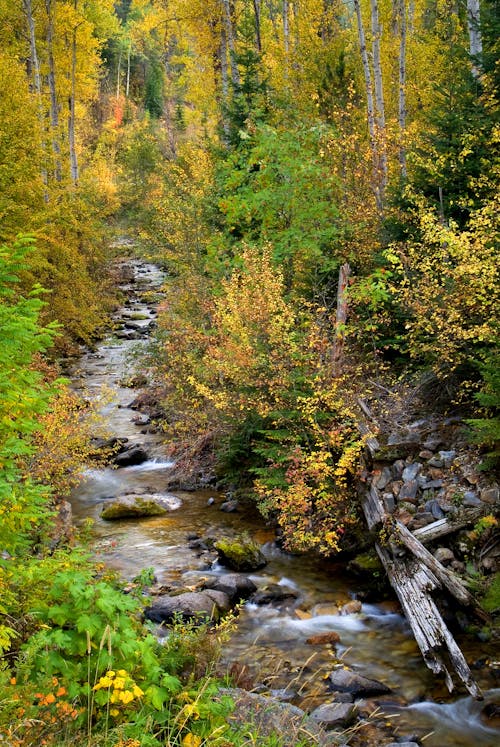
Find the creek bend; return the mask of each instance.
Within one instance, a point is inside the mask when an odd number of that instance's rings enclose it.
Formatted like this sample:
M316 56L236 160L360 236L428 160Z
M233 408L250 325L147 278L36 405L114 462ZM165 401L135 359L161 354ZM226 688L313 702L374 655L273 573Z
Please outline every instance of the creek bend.
M356 596L356 581L337 563L283 553L273 541L273 535L252 512L223 513L218 509L224 498L211 489L192 492L168 491L176 508L163 517L105 522L100 515L105 501L128 492L166 493L167 476L174 464L166 458L163 436L148 429L128 406L138 392L127 386L127 377L136 374L140 351L147 344L148 332L155 319L154 293L160 290L164 276L155 265L134 259L125 261L128 276L122 287L126 301L116 315L116 330L91 351L85 352L70 372L74 388L97 402L108 433L146 448L148 460L137 466L88 468L71 498L75 524L81 525L89 518L93 519L94 548L99 558L129 581L146 568L153 568L158 584L185 587L193 586L204 576L227 572L216 563L207 569L205 558L188 547L188 535L209 536L246 532L261 545L269 565L250 576L259 587L272 582L291 589L296 596L292 604L266 605L245 604L240 611L235 632L223 650L222 661L229 668L236 660L256 682L265 682L270 692L281 696L285 690L296 692L294 702L307 711L331 699L324 679L338 664L339 658L363 676L383 681L395 694L380 700L380 707L393 723L397 720L400 734L432 735L425 740L427 747L493 747L500 743L500 731L483 721L480 714L486 703L499 703L500 689L494 689L492 668L482 667L476 674L485 694L485 703L476 703L469 697L449 697L422 662L420 652L403 617L393 603L363 604L360 613L339 615L338 609ZM335 655L330 647L307 645L308 636L333 630L341 636ZM477 641L466 655L471 662L488 656ZM381 745L392 740L386 737L382 742L370 742Z

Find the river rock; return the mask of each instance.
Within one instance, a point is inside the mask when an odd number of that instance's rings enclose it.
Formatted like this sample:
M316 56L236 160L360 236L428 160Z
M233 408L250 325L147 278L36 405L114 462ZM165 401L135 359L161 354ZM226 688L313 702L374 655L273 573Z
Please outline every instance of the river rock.
M215 543L214 547L217 551L220 563L236 571L251 571L259 569L267 565L267 560L256 543L244 537L240 537L232 540L222 539Z
M492 486L494 487L482 488L480 495L481 501L488 504L493 505L498 502L500 495L500 490L498 486Z
M212 590L205 590L197 592L186 592L173 596L159 596L150 607L146 608L144 613L146 618L156 623L171 622L175 617L180 617L184 620L207 620L215 621L231 609L231 602L229 596L223 592Z
M402 475L402 478L405 483L416 480L417 477L421 470L422 466L419 462L413 462L404 468Z
M342 615L348 615L357 613L361 612L362 606L361 601L357 600L352 600L341 607L339 614Z
M306 639L307 644L315 646L333 644L339 643L341 639L339 633L335 631L326 631L326 632L313 635Z
M224 503L220 504L219 510L226 513L233 513L238 511L239 505L237 500L233 499L222 502Z
M399 493L398 498L401 501L405 501L413 503L416 499L418 488L418 484L416 480L409 480L403 484Z
M357 712L357 708L355 704L351 703L339 703L326 703L321 705L310 714L310 718L314 720L324 728L329 729L339 726L343 727L347 727L355 720Z
M140 446L131 446L131 447L123 451L115 456L112 461L119 467L138 465L148 460L148 454L144 448Z
M163 515L170 511L178 509L182 503L177 497L163 494L128 494L117 498L105 506L101 514L101 518L108 520L115 520L129 518L140 518Z
M236 603L240 600L247 599L257 590L255 583L249 578L241 574L226 574L228 575L219 576L206 580L203 585L203 589L210 589L223 592L228 595L232 603Z
M390 693L391 689L379 681L369 679L363 676L351 671L343 669L337 669L330 675L331 689L341 692L347 692L359 697L381 695Z
M254 604L260 605L278 603L290 599L295 599L299 596L297 592L287 587L276 584L269 584L252 595L251 600Z

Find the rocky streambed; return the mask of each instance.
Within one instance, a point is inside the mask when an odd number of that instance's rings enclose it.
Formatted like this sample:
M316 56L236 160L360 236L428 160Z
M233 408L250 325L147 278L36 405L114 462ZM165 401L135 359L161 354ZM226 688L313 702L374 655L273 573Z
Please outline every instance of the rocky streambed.
M153 601L145 614L155 623L167 622L173 614L219 617L241 600L234 633L223 649L220 668L231 672L240 688L236 693L240 718L265 713L261 729L274 728L288 734L291 743L309 733L313 744L380 745L422 743L430 747L494 747L500 740L496 716L500 696L491 641L470 640L466 654L486 695L483 703L464 697L451 698L427 669L396 602L373 585L374 570L368 561L370 583L363 582L366 562L353 563L351 572L334 562L284 554L249 505L235 503L209 486L193 491L173 490L175 464L165 456L165 444L154 423L160 413L146 374L137 363L155 325L156 305L163 278L157 266L127 258L120 267L124 305L117 311L114 330L95 350L86 352L71 372L74 386L98 402L109 432L95 445L111 449L111 465L88 468L71 499L76 524L93 518L96 553L130 582L145 569L151 569ZM385 503L407 523L417 522L420 529L456 515L460 504L475 511L495 500L495 486L483 485L462 458L460 447L453 449L441 425L419 423L396 433L376 464L373 479ZM458 546L446 560L451 565L467 562ZM230 557L231 546L246 545L249 552ZM495 560L493 551L484 560L491 565ZM310 719L302 724L303 712Z

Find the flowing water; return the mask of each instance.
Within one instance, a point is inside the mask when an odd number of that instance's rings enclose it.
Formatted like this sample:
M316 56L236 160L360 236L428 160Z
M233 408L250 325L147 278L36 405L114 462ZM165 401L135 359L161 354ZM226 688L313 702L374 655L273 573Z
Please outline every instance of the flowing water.
M485 703L500 703L500 689L494 690L494 668L483 663L492 653L477 643L467 654L469 661L481 660L482 664L475 673L487 696L482 704L464 696L451 700L425 666L409 629L394 603L364 604L360 613L339 616L337 608L356 596L356 581L334 562L285 554L274 544L272 535L252 512L223 513L217 509L224 498L212 490L170 493L173 509L168 515L140 520L105 521L99 517L103 506L111 498L134 491L165 494L165 483L173 463L166 458L161 436L134 422L138 415L128 407L138 392L126 386L128 376L137 372L138 355L148 338L127 339L154 323L155 311L150 292L160 289L163 276L156 266L132 259L126 264L134 270L134 280L122 287L127 300L117 316L117 329L96 350L85 353L71 372L74 387L98 402L110 435L128 438L130 443L145 446L150 459L135 467L88 469L71 499L76 524L83 524L88 517L93 518L96 553L127 579L133 579L143 568L153 568L159 584L192 586L204 576L226 572L216 563L207 567L207 560L188 547L187 536L216 537L229 532L247 532L261 544L269 562L263 570L251 575L258 587L273 582L292 590L297 598L281 606L246 604L239 613L236 631L224 649L222 663L230 667L235 660L250 678L283 695L294 694L294 702L307 710L329 699L324 677L343 662L362 675L384 681L397 695L382 702L383 709L399 727L400 735L433 733L425 741L426 747L496 747L500 742L500 730L482 716ZM329 646L313 647L306 642L308 636L328 631L338 631L341 643L334 652ZM380 744L392 741L386 737Z

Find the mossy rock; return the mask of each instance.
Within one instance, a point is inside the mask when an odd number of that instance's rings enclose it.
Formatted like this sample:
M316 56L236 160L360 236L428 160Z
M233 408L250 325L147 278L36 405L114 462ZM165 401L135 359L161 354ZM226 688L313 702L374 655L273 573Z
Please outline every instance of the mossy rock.
M222 539L216 542L214 546L218 553L219 561L225 566L236 571L250 571L259 569L267 565L267 561L258 544L254 542L248 537L240 537L231 540L227 539Z
M180 500L174 496L150 495L124 495L105 506L101 514L101 518L108 520L114 520L134 518L144 518L156 516L161 516L172 510L178 508L181 504Z
M348 570L353 573L360 576L377 576L385 572L384 571L383 567L376 553L368 552L359 554L348 563Z

